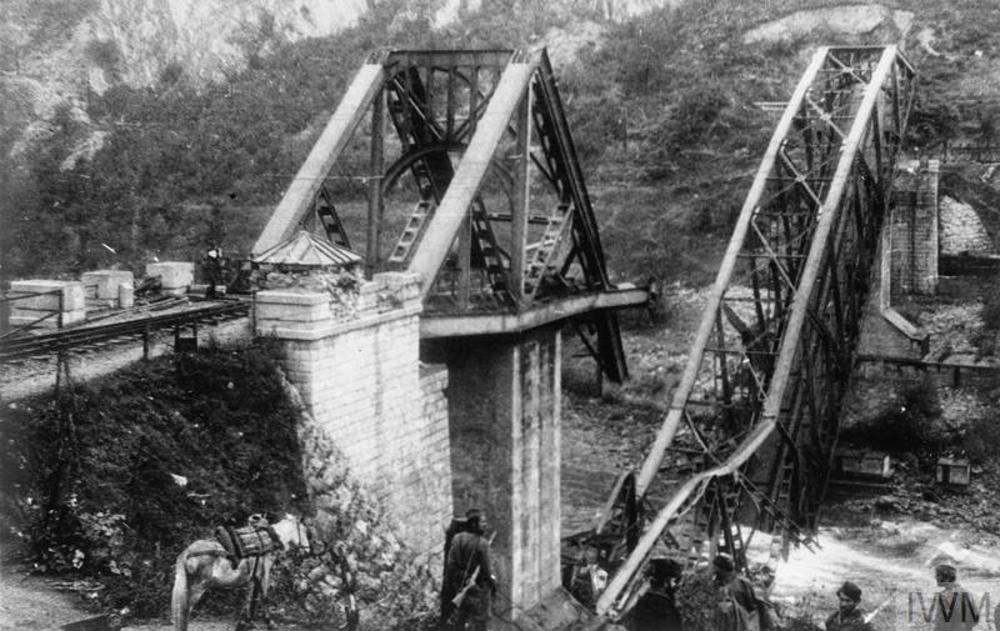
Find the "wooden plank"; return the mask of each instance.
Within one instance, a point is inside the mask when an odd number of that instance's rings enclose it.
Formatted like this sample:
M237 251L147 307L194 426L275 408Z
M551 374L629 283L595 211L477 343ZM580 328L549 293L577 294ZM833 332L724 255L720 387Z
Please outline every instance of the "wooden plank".
M362 66L307 158L293 180L252 249L253 256L261 253L290 237L306 214L333 165L349 141L353 133L382 87L384 72L382 64L370 63Z

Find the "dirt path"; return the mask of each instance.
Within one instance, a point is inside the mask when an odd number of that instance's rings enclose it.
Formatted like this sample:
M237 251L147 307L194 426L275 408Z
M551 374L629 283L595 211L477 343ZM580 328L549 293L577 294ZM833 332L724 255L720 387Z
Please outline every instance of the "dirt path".
M37 631L57 629L68 624L96 617L96 613L87 610L82 596L71 591L55 587L66 582L43 577L32 576L18 569L0 568L0 631ZM222 618L203 618L196 615L189 628L193 631L232 631L233 621ZM172 625L168 619L133 621L123 627L121 631L172 631ZM276 629L293 629L279 624Z
M57 628L68 623L94 616L84 610L78 596L57 590L45 579L30 576L5 568L0 568L0 630L13 630L28 631Z

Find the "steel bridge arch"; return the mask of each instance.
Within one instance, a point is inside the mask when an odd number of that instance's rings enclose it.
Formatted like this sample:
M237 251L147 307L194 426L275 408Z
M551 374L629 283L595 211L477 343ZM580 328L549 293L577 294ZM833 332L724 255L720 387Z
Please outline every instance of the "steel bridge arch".
M746 199L711 293L685 370L655 442L636 477L636 490L648 510L643 534L597 601L596 611L601 618L617 618L635 604L654 545L663 541L690 565L701 563L723 550L745 564L745 545L758 530L773 533L772 553L793 543L808 543L835 445L839 407L858 337L871 266L913 95L914 69L895 46L822 48L815 54L780 119ZM700 454L697 472L678 482L669 480L671 451L688 446ZM705 430L704 420L732 420L730 432L719 437ZM755 514L750 535L742 532L741 518L752 504ZM656 494L667 500L654 507Z

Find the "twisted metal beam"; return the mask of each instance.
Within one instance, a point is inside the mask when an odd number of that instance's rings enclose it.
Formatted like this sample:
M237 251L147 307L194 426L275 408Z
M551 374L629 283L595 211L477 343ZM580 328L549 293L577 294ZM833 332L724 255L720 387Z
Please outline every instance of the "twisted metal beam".
M705 449L709 466L674 488L596 604L597 613L612 618L628 605L655 542L687 511L698 510L699 499L710 481L746 475L753 458L762 454L771 459L768 498L786 517L772 528L788 533L811 527L832 451L843 385L857 339L869 269L874 253L894 160L903 133L912 95L914 70L894 46L819 49L802 78L775 131L743 207L707 305L687 365L666 418L636 479L637 492L645 496L660 476L670 446L693 418L724 429ZM732 553L741 553L729 532L724 545ZM719 521L730 524L738 507ZM721 440L726 435L739 437L738 442Z

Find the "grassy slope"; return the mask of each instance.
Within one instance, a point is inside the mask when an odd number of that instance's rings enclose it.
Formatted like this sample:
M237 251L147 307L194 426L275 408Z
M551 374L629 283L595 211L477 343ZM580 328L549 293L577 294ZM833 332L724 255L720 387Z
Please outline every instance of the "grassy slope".
M164 609L176 554L189 542L208 533L218 524L243 524L251 512L303 511L306 494L295 424L298 415L283 393L272 350L253 347L241 349L213 349L140 363L125 371L4 409L0 431L4 451L0 460L0 513L6 553L24 552L36 570L54 572L78 571L104 579L103 604L117 608L128 605L138 615L159 615ZM182 487L173 475L187 479Z
M632 119L640 120L631 135L628 153L616 143L591 163L590 185L595 190L602 221L602 233L612 264L622 275L634 278L652 275L699 285L711 279L775 120L752 108L752 101L781 101L789 96L816 45L883 43L884 32L862 37L846 37L825 31L783 44L741 44L741 34L762 23L799 10L841 5L837 3L804 0L692 2L670 16L665 25L644 18L641 25L627 25L609 37L609 48L620 70L618 75ZM1000 95L995 78L999 66L991 57L998 52L1000 12L980 2L941 3L922 1L881 3L915 14L906 43L907 54L920 73L919 93L911 125L912 142L929 146L958 135L977 143L999 113L987 99ZM918 33L928 28L938 37L933 46L942 56L931 56L918 42ZM656 55L629 57L629 49L644 47Z
M835 3L793 1L695 2L690 10L703 16L697 20L680 11L667 54L656 60L656 92L627 99L631 107L646 104L629 139L629 153L619 144L606 150L621 160L592 161L589 181L602 222L602 235L612 265L623 277L640 278L650 275L697 286L713 279L734 211L742 203L773 122L748 108L739 110L735 100L784 100L790 94L816 45L858 43L826 34L784 45L743 46L735 36L758 24L805 7L826 7ZM581 356L582 346L567 335L563 380L568 389L566 443L587 439L595 431L604 441L622 446L613 464L633 467L640 461L672 395L703 308L704 292L673 286L665 293L666 318L641 327L642 317L629 318L624 335L633 380L623 388L595 396L592 361ZM998 115L988 99L1000 97L1000 83L990 81L1000 67L1000 40L993 34L1000 29L1000 12L981 2L940 3L919 1L882 3L915 13L906 53L920 75L912 126L911 151L943 141L982 142L982 122ZM675 122L667 115L655 120L657 111L674 111L706 76L728 105L721 118L732 121L702 138L667 151L657 142ZM932 45L942 56L933 56L917 40L917 34L927 27L939 38ZM728 208L706 224L701 215ZM753 143L743 140L747 128L756 132ZM953 181L947 188L969 192ZM681 159L710 155L711 160ZM637 402L645 413L634 413Z

